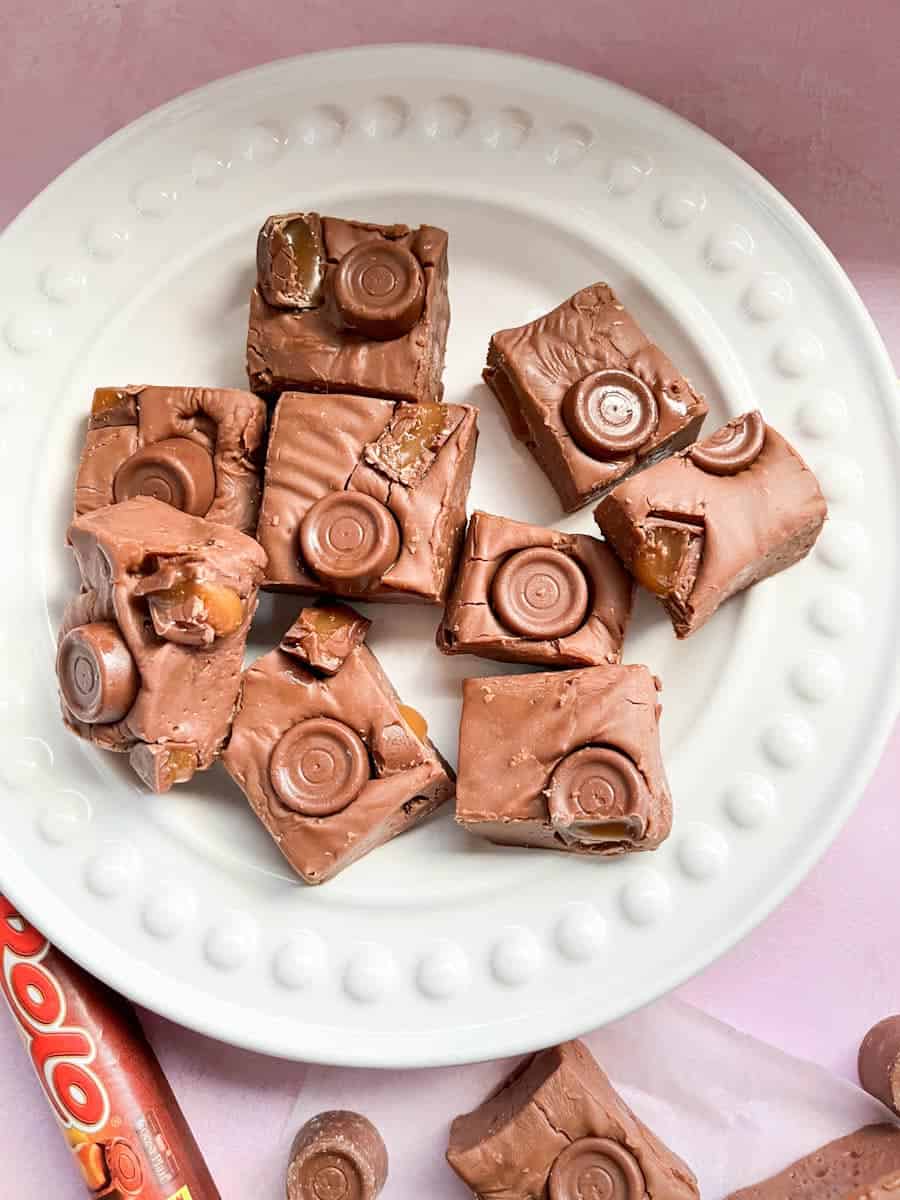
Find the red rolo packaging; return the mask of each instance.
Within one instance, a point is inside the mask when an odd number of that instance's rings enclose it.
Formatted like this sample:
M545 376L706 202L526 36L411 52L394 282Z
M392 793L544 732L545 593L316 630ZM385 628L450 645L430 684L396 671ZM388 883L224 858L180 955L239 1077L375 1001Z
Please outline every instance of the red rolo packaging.
M109 1200L220 1200L220 1196L166 1078L130 1007L121 998L83 971L54 947L0 894L0 985L20 1030L30 1059L71 1149L73 1162L92 1196Z

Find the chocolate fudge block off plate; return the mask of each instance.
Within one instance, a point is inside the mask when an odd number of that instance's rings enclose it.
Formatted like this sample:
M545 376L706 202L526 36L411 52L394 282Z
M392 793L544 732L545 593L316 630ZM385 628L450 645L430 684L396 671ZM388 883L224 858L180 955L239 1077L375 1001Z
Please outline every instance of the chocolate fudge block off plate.
M475 50L408 46L358 49L281 62L219 82L156 111L110 139L52 184L0 238L0 403L3 672L0 676L0 887L55 943L132 998L206 1033L267 1052L334 1063L414 1066L512 1054L574 1036L649 1001L713 960L764 917L798 883L848 817L873 768L897 708L900 458L894 373L866 311L826 248L769 184L710 138L649 102L600 80L547 64ZM468 506L548 528L597 535L589 507L570 517L480 377L491 334L529 321L601 279L710 404L706 430L756 406L811 464L828 498L831 519L806 561L730 601L693 638L678 644L662 606L641 591L624 644L624 661L647 664L663 681L662 749L676 812L671 836L658 851L612 862L494 845L455 826L450 806L316 889L297 881L221 764L161 797L147 794L122 758L83 745L62 727L54 689L55 630L78 575L63 542L93 388L143 384L246 388L244 353L258 229L269 214L300 211L448 230L451 316L445 401L478 406L481 434ZM438 607L368 605L369 642L404 702L425 715L434 745L454 762L463 677L530 669L437 651ZM271 650L298 615L301 598L265 594L250 635L249 658Z

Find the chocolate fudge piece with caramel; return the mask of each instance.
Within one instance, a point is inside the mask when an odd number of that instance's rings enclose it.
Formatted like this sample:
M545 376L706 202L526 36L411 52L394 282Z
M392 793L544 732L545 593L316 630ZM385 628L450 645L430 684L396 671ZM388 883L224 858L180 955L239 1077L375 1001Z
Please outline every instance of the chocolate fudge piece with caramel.
M467 498L477 441L477 410L466 406L425 403L415 405L353 395L319 395L288 392L281 396L273 419L257 537L270 558L265 586L275 589L354 596L361 599L443 603L464 534Z
M553 666L576 667L619 662L632 605L633 583L613 552L596 537L562 532L476 511L470 520L458 571L436 639L444 654L473 654L494 660Z
M128 753L135 771L153 791L162 792L211 765L227 737L239 690L244 649L265 564L265 554L257 542L235 529L192 516L151 498L137 497L75 519L68 534L81 574L83 590L67 605L59 633L56 667L64 722L78 735L105 749Z
M733 419L702 442L618 486L597 508L594 516L603 533L637 581L660 598L680 639L700 628L727 598L788 567L808 555L821 530L828 510L816 478L790 444L755 411Z
M726 1200L893 1200L900 1190L900 1130L894 1125L882 1124L863 1127L846 1136L831 1142L793 1163L778 1174L762 1182L732 1193Z
M672 805L659 747L659 681L643 666L604 665L572 671L465 679L460 730L456 819L465 829L495 842L606 857L656 848L671 831Z
M556 1200L699 1200L697 1181L690 1168L639 1120L616 1091L583 1042L573 1041L543 1051L521 1062L510 1075L476 1110L455 1118L451 1127L446 1159L477 1200L533 1200L538 1197Z
M244 674L240 703L223 763L292 868L309 884L321 884L366 854L419 822L454 795L453 775L428 738L421 715L403 706L375 656L364 644L354 649L331 677L319 678L280 648L258 659Z
M351 652L365 641L371 622L347 605L327 600L315 605L303 608L295 621L282 638L280 644L280 649L320 674L332 675L339 669Z
M266 404L249 392L231 389L147 386L130 386L122 388L99 388L95 392L75 485L75 516L137 496L151 496L194 516L200 516L254 534L258 515L266 422Z
M583 289L549 313L521 327L502 330L491 337L484 377L505 411L513 434L527 445L555 489L566 511L572 511L601 496L623 478L695 441L707 411L706 403L660 348L651 341L604 282Z
M380 225L320 216L316 213L295 212L268 217L260 232L257 245L257 286L251 294L246 366L252 391L269 396L290 390L367 394L409 401L440 401L443 391L442 376L449 319L447 232L431 226Z

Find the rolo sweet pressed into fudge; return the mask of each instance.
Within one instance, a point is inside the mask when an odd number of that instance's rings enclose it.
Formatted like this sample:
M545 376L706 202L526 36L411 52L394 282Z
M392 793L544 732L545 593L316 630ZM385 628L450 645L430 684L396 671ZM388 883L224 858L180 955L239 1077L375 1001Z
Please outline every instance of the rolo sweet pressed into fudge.
M272 422L257 537L269 556L265 587L302 592L326 592L368 599L441 603L449 586L465 528L466 504L477 442L477 411L467 406L430 403L410 404L354 395L323 395L289 392L281 396Z
M495 842L602 856L654 849L670 834L673 809L659 748L659 681L643 666L606 666L570 671L465 679L460 730L456 819L465 829Z
M258 285L251 294L246 367L253 392L271 396L289 390L366 394L408 401L440 401L443 392L442 375L450 313L447 289L447 233L431 226L379 225L296 212L269 217L260 231L257 248Z
M796 563L810 551L821 530L828 510L816 478L791 445L754 410L728 422L707 439L619 485L599 505L594 516L603 533L637 581L660 598L680 639L699 629L726 599L747 587Z
M239 688L245 642L257 600L266 555L258 543L233 528L186 514L155 499L140 497L100 509L74 520L68 534L81 573L82 591L67 604L58 636L57 673L64 721L76 734L105 749L129 753L132 766L151 790L161 792L211 766L228 734Z
M621 479L695 440L708 410L704 401L664 353L644 333L607 284L597 283L580 291L551 312L523 326L501 331L491 337L484 377L501 404L514 435L526 444L554 487L566 511L573 511L606 492Z
M266 404L249 392L232 389L147 386L96 389L75 483L75 516L137 496L151 496L195 516L203 516L254 535L258 516L266 425Z
M575 667L618 662L632 607L633 583L611 550L599 539L585 535L565 533L477 511L471 516L457 573L437 635L438 648L445 654L472 654L493 660L565 667Z

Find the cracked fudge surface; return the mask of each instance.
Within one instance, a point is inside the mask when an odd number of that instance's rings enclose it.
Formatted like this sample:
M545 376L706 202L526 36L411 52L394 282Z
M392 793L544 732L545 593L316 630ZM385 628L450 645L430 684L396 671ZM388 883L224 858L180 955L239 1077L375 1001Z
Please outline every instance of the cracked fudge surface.
M450 314L447 287L447 232L431 226L377 225L301 212L270 218L261 230L258 246L258 285L251 294L246 366L252 391L267 395L293 390L366 394L410 401L440 401L443 391L442 376Z
M191 516L153 499L141 497L103 508L74 520L68 534L81 573L83 590L67 604L59 634L57 668L64 722L78 735L105 749L129 753L135 769L153 791L162 791L212 764L227 736L238 693L246 638L255 608L266 555L255 541L234 529Z
M548 314L520 327L500 331L491 337L484 377L505 411L513 434L526 444L550 480L567 512L574 510L599 497L627 475L695 441L707 411L706 403L660 348L651 342L605 282L584 288Z
M457 574L437 636L438 647L446 654L468 653L500 661L575 667L618 662L632 606L633 584L613 552L599 539L584 535L569 534L477 511L471 516Z
M361 396L284 393L278 404L272 424L257 537L269 556L266 587L303 592L328 592L368 599L442 603L448 589L464 533L466 504L477 442L477 410L466 406L434 404L409 405Z
M99 388L95 392L75 485L75 516L140 495L162 500L183 511L254 534L258 515L267 413L264 402L249 392L227 389L148 386L130 386L122 388Z
M467 830L495 842L605 856L655 849L671 831L672 805L659 748L659 682L644 666L598 666L581 670L465 679L459 746L456 821Z
M846 1136L831 1142L793 1163L780 1173L764 1181L732 1193L726 1200L893 1200L900 1191L900 1129L895 1125L880 1124L863 1127Z
M352 651L333 675L321 679L279 648L260 658L244 673L240 701L223 763L288 862L307 883L318 885L426 817L453 795L453 775L419 725L418 715L404 707L373 653L363 644Z
M548 1196L553 1200L584 1200L595 1195L623 1200L697 1200L699 1193L693 1172L634 1115L581 1041L573 1041L545 1050L520 1063L514 1071L476 1110L458 1117L452 1123L447 1154L448 1163L476 1197L487 1200L528 1200Z
M810 551L822 528L828 510L816 478L792 446L755 411L733 419L706 440L616 487L599 505L594 516L603 533L634 577L660 598L680 639L701 627L726 598L796 563Z

